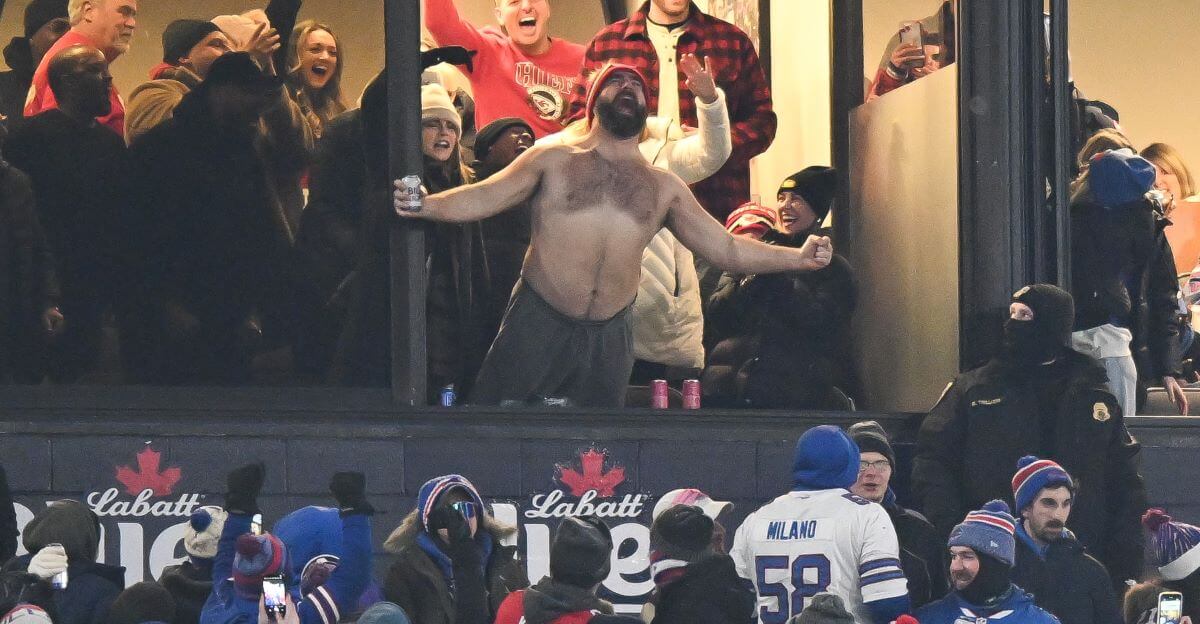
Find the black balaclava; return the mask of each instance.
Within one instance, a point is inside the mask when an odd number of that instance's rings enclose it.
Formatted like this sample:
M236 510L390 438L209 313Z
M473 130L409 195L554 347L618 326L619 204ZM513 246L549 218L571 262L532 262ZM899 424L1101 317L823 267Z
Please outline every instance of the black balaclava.
M1070 345L1071 335L1074 319L1074 307L1071 295L1058 287L1048 284L1035 284L1021 289L1013 294L1012 301L1022 303L1032 308L1034 317L1032 321L1019 321L1009 318L1005 321L1004 336L1006 356L1014 363L1038 365L1052 360Z
M995 606L1006 593L1011 585L1011 577L1012 567L993 557L976 552L980 565L978 573L972 582L964 589L958 591L959 595L970 604L987 607Z

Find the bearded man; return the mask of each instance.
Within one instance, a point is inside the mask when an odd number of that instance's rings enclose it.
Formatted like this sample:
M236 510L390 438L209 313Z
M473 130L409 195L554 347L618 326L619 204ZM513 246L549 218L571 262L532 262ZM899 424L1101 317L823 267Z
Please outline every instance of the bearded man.
M522 272L500 330L484 362L470 401L479 405L529 401L548 397L565 398L579 406L621 406L634 362L629 309L638 291L643 250L660 229L666 226L686 247L724 270L747 273L818 270L829 264L833 247L828 237L811 237L801 248L783 248L731 235L699 205L687 186L676 175L650 165L637 147L647 118L646 79L633 67L613 64L594 75L587 97L587 134L570 144L537 146L523 153L512 165L485 181L426 197L419 211L406 211L408 198L403 181L396 180L396 213L402 217L457 222L478 221L528 201L532 220L531 242Z

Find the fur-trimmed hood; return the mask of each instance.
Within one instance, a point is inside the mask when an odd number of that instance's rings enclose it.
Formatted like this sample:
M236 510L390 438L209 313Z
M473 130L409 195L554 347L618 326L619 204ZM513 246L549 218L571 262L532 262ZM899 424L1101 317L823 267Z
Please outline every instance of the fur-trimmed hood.
M413 509L391 533L384 542L383 547L385 551L394 554L399 554L407 548L415 546L417 535L424 530L419 515L419 510ZM517 527L500 521L489 513L484 513L481 518L482 522L481 527L490 533L497 543L516 534Z

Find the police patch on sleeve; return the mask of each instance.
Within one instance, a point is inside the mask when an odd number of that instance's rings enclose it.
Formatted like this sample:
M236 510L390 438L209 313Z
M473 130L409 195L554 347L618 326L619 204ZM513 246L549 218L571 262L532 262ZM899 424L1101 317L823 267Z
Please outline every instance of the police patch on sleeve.
M1093 407L1093 418L1099 422L1107 422L1110 418L1110 414L1107 405L1103 402L1096 402Z

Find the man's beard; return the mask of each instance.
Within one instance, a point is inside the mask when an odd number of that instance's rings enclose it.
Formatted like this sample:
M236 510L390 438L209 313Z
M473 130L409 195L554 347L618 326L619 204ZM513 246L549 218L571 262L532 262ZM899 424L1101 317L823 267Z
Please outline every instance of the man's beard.
M1052 522L1043 526L1037 531L1039 539L1044 542L1052 542L1061 538L1065 527L1064 523Z
M596 103L596 113L602 127L610 133L621 139L626 139L639 136L644 129L647 117L647 112L644 105L634 104L634 112L628 113L619 110L616 104L616 100L611 101L601 101Z

